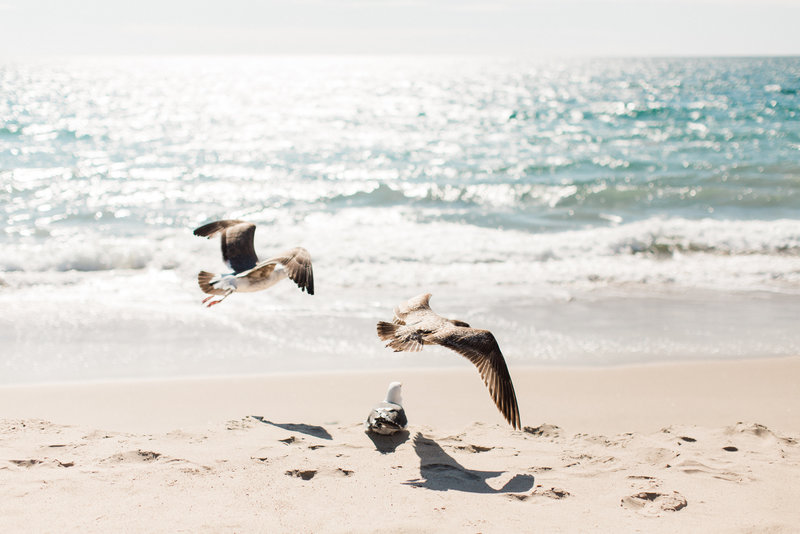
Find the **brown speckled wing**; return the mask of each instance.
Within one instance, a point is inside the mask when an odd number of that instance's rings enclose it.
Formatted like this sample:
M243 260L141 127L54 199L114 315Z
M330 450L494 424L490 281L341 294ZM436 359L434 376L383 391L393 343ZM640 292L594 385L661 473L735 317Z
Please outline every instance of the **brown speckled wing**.
M520 418L518 405L513 385L507 365L496 340L490 331L454 326L439 331L429 336L431 341L455 351L469 359L477 368L497 407L507 421L516 429L520 428Z
M306 291L309 295L314 295L314 285L313 272L310 253L302 247L296 247L278 256L272 258L267 262L276 262L282 264L286 270L289 278L297 284L301 291Z
M439 318L431 309L429 303L431 294L422 294L412 298L405 302L400 304L394 308L394 315L393 322L396 324L411 324L427 318L429 314Z
M268 278L274 271L276 267L277 263L267 261L262 263L258 265L248 273L246 275L247 278L253 282L264 279Z

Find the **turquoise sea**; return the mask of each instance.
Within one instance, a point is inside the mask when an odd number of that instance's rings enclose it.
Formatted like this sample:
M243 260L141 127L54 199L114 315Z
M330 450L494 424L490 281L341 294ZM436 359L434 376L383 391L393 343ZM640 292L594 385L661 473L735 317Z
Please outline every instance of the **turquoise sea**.
M800 58L697 58L531 60L489 57L319 56L315 57L171 57L68 58L0 62L0 383L462 364L449 353L394 354L383 348L373 329L403 299L431 291L433 309L494 331L510 365L608 365L672 360L797 355L800 349ZM191 236L192 228L220 217L256 221L256 248L264 257L300 244L313 254L317 294L310 297L286 282L264 293L233 296L212 310L201 307L196 271L223 269L217 243Z

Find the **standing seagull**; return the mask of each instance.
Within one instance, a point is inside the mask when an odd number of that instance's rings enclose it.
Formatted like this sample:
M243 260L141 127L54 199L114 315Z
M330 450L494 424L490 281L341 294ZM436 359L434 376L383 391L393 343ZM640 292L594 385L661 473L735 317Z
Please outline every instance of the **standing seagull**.
M198 275L198 283L201 289L210 296L202 300L209 307L220 302L233 292L252 292L266 289L287 277L294 281L302 291L307 291L310 296L314 294L313 274L310 254L302 247L294 248L268 260L259 262L253 243L256 224L237 220L219 220L194 229L194 235L210 238L220 233L222 255L225 262L234 272L226 274L214 274L202 270ZM211 300L215 295L223 295L219 299Z
M366 432L372 432L383 435L390 435L402 430L407 426L407 418L404 410L402 406L401 389L402 384L399 382L392 382L389 386L385 400L375 406L368 416L365 425Z
M451 349L466 357L477 367L498 409L515 430L520 428L519 409L514 389L506 363L496 340L490 331L471 328L466 322L443 318L432 311L429 305L430 294L422 294L395 308L393 323L381 322L377 324L377 335L396 351L421 351L424 344L437 344Z

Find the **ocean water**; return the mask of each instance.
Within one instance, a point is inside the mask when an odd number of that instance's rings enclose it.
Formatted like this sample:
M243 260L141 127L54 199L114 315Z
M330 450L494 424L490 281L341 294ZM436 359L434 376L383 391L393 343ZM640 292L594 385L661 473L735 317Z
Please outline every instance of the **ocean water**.
M479 57L317 57L65 58L0 62L0 383L465 364L455 355L435 348L419 354L395 354L382 347L373 328L398 302L423 292L433 293L433 309L494 331L511 367L529 364L606 365L676 360L796 355L800 349L800 58L531 60ZM223 271L218 242L193 237L192 228L222 217L257 222L256 247L262 258L294 246L305 246L313 256L317 295L307 296L287 281L261 294L234 295L211 310L201 306L197 270Z

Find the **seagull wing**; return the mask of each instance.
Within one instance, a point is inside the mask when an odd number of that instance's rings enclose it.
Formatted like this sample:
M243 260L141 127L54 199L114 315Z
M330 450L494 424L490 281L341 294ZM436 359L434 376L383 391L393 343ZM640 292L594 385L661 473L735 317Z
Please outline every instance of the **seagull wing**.
M262 262L258 264L252 269L238 274L238 276L246 277L252 282L262 279L268 278L273 272L277 264L276 262L267 260L269 261Z
M297 247L268 260L263 263L280 263L286 269L288 277L297 284L301 291L305 290L310 295L314 295L314 287L313 272L310 253L302 247Z
M223 259L230 267L237 274L255 267L259 263L254 247L254 236L256 225L252 223L236 220L220 220L202 226L194 230L195 235L211 238L219 232L221 241L221 247Z
M197 228L193 231L193 235L210 238L229 227L232 226L244 223L244 221L238 220L219 220L204 225Z
M507 421L516 429L520 429L520 418L518 405L513 385L507 365L494 336L490 331L457 326L436 331L425 339L453 350L469 359L477 368L497 407Z
M394 309L394 314L393 323L402 325L416 323L429 318L433 316L440 319L442 318L430 309L429 301L432 294L422 294L408 300L408 301L398 305Z

